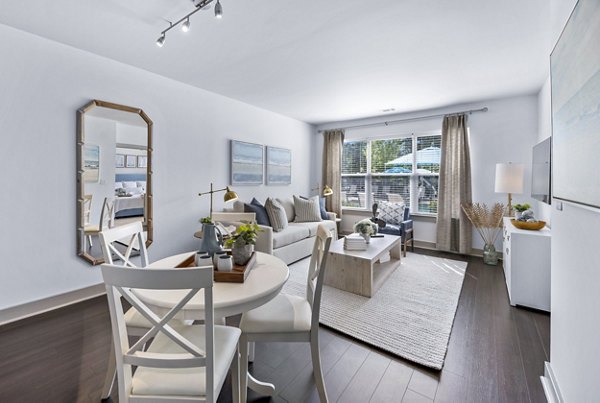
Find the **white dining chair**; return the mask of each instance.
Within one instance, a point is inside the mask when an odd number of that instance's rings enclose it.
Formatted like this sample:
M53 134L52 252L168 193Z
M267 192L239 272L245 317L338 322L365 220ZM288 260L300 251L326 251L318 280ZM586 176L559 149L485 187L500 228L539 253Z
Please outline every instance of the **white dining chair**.
M92 199L92 195L86 195L84 198L84 235L87 239L89 248L93 247L92 236L97 235L104 230L112 227L114 223L114 203L113 199L106 197L104 199L98 224L90 224L90 219Z
M118 370L119 402L216 402L230 367L232 372L232 390L234 402L239 402L239 367L238 344L241 331L236 327L214 326L213 293L213 266L175 269L154 269L133 268L104 264L101 269L108 297ZM132 289L161 290L189 290L176 305L161 317L157 315L137 297ZM153 325L135 344L130 345L121 296L125 299ZM200 291L204 292L205 319L203 325L177 325L172 320L191 299ZM154 340L146 351L143 347L150 338Z
M141 222L136 222L124 225L107 229L99 233L103 256L105 263L113 265L115 261L112 256L117 257L121 266L132 268L138 267L132 261L132 255L134 251L139 251L141 267L147 266L149 262L143 232L143 227ZM132 307L126 311L124 318L128 331L128 335L140 337L144 335L152 325L142 314ZM106 378L104 384L101 396L103 400L109 398L116 378L116 363L114 349L110 353ZM125 252L121 253L122 245L127 245Z
M281 293L266 304L243 314L240 323L242 334L240 341L240 354L242 358L240 367L241 379L240 385L241 401L245 403L247 394L248 350L250 342L310 342L314 377L321 402L327 402L327 396L321 366L319 346L319 317L322 289L328 254L332 238L331 230L321 223L318 227L308 273L306 297L301 297Z

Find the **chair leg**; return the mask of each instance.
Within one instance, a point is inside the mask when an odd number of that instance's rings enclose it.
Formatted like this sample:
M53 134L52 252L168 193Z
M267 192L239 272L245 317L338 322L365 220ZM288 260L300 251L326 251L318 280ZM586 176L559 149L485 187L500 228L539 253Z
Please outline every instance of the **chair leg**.
M321 362L319 345L318 330L311 333L311 351L313 370L316 385L321 403L327 403L328 401L322 370Z
M250 362L254 362L255 354L255 342L249 342L248 345L248 361Z
M248 341L246 337L242 333L239 343L240 356L239 375L239 394L241 402L247 402L248 374Z
M113 341L111 341L111 350L110 352L108 366L105 379L103 388L102 390L101 399L105 400L109 398L111 394L113 386L117 377L116 366L115 350Z
M240 365L239 346L235 353L232 362L231 368L232 396L233 403L241 403L240 396Z

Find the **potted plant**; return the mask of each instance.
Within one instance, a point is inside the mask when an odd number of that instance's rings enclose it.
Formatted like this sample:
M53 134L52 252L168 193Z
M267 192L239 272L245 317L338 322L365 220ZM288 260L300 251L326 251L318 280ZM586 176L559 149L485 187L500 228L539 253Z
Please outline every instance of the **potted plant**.
M484 251L483 255L484 263L491 265L496 265L498 261L498 256L494 244L500 232L502 225L502 221L504 214L504 205L500 203L496 203L490 210L486 204L474 203L462 204L462 209L484 241Z
M377 234L377 225L369 219L363 219L354 224L354 231L359 234L365 239L366 243L369 243L371 235Z
M522 204L517 204L513 205L513 209L515 210L515 219L519 219L524 211L528 210L531 208L530 204L526 203Z
M243 265L247 263L254 251L254 246L256 242L258 232L262 231L256 223L241 224L225 243L225 246L231 248L234 262L238 265Z

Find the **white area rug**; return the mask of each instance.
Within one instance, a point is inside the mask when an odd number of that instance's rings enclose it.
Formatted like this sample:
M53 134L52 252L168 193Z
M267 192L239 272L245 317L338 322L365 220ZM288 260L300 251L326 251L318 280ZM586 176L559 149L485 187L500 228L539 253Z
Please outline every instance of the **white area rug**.
M345 334L414 362L436 369L442 369L466 268L468 263L417 254L409 253L406 258L402 258L401 266L396 269L372 298L364 297L324 285L320 322ZM304 296L306 291L306 280L309 257L290 266L290 278L283 289L286 293Z

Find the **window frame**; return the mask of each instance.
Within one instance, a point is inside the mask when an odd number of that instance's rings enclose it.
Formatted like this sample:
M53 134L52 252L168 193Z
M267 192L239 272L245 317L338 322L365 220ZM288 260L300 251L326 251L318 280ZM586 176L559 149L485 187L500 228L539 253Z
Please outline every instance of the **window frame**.
M423 212L418 211L419 198L418 191L419 177L439 177L439 173L421 174L417 173L417 158L418 138L423 137L439 136L441 149L441 139L442 135L441 131L430 131L400 135L391 135L362 138L354 138L345 140L344 144L352 142L366 142L366 156L367 164L365 173L344 174L340 174L341 181L345 177L364 177L365 187L366 206L372 206L373 202L372 187L372 177L409 177L409 184L410 206L411 216L437 217L437 213ZM412 173L373 173L371 164L372 142L383 140L404 139L406 138L412 138L411 150L413 158L412 165ZM355 211L370 211L369 207L355 207L342 205L342 210ZM438 180L438 201L439 199L439 178Z

